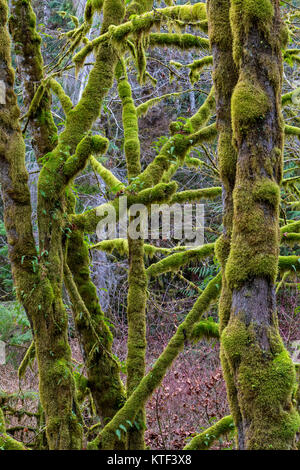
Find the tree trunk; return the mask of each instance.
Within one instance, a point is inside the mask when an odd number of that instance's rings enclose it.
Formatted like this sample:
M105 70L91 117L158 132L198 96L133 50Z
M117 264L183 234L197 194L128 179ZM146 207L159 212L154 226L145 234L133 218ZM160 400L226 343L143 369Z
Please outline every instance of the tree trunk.
M275 284L277 273L279 246L279 220L280 184L282 178L283 126L281 111L281 91L282 69L281 55L282 39L287 35L280 19L278 0L243 2L232 0L230 14L233 37L233 55L240 75L232 97L232 120L234 140L238 155L235 185L233 195L234 216L230 253L226 266L226 281L232 291L232 302L229 321L222 333L221 342L227 366L224 370L232 412L238 431L239 449L293 449L295 445L295 435L299 425L299 417L294 404L294 395L296 388L295 369L279 335L276 313Z

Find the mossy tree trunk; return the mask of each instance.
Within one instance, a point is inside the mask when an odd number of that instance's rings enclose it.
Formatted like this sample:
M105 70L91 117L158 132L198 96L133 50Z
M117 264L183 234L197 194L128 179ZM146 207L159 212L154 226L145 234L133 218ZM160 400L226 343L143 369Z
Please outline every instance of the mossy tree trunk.
M219 303L219 323L220 335L228 323L231 309L232 291L225 277L225 271L231 244L233 217L233 192L235 181L237 153L233 143L233 137L231 117L231 104L232 94L238 78L238 74L232 51L233 41L230 23L230 0L209 0L207 4L208 22L208 32L213 58L213 78L215 90L217 121L217 126L219 134L218 141L218 163L222 184L223 214L223 232L216 244L216 253L222 268L222 288ZM221 342L220 354L222 367L227 378L228 400L234 405L236 401L236 392L233 378L231 375L229 365Z
M280 19L279 4L277 0L251 1L243 2L232 0L230 14L233 37L233 57L238 68L239 78L232 97L232 121L235 146L238 154L235 185L233 195L234 217L230 252L226 267L226 281L232 292L232 301L229 321L221 336L222 349L226 362L225 375L232 414L238 431L239 449L294 449L295 435L299 425L299 417L294 404L294 395L296 388L295 369L279 335L276 313L276 305L274 284L277 274L279 247L279 221L280 183L282 178L283 124L281 112L281 85L282 75L281 46L285 31Z
M133 239L128 232L129 269L128 280L129 287L127 304L128 334L127 373L127 398L131 395L145 375L146 331L146 298L147 280L144 262L144 250L143 229L140 223L141 239ZM123 111L123 121L125 141L124 144L127 169L129 182L136 180L138 185L138 177L141 173L140 152L140 144L138 132L138 121L136 109L133 101L131 89L128 79L125 64L122 60L118 65L116 73L118 84L119 95L122 101ZM128 430L127 435L127 447L130 451L135 449L140 450L145 448L144 439L145 417L144 407L137 415L133 428ZM134 217L130 217L129 221L133 223Z
M45 89L41 100L36 109L32 109L31 105L36 92L41 83L44 76L43 68L44 64L41 52L41 38L36 29L36 17L31 4L31 0L13 0L11 7L11 15L9 19L9 28L13 39L15 52L17 57L18 68L24 85L24 92L23 97L27 112L31 109L31 111L24 122L29 124L32 134L32 143L38 163L41 164L40 159L54 148L57 138L57 129L54 123L51 110L51 95L50 90Z

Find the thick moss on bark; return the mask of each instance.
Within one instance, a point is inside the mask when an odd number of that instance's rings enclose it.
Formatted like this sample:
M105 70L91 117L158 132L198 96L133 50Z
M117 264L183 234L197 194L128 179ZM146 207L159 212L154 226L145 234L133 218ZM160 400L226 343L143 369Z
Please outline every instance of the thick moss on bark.
M31 108L32 102L39 86L44 78L43 69L43 59L41 53L41 38L36 30L36 17L30 0L15 0L12 2L11 15L9 21L10 30L14 43L15 51L17 56L18 68L21 73L21 78L23 79L25 92L24 99L27 109ZM36 156L38 161L46 154L52 150L57 140L57 130L51 112L51 96L49 90L43 87L41 96L36 108L28 117L29 122L33 137L32 141Z
M113 338L100 306L95 286L91 279L89 266L90 262L88 248L84 241L83 233L77 230L73 230L68 241L67 260L67 265L71 272L65 271L65 281L72 302L75 324L79 334L84 352L84 358L87 371L88 385L93 396L97 411L104 423L111 419L124 402L125 396L120 376L119 365L112 355L112 342Z
M146 343L146 298L147 280L144 262L144 243L143 238L136 240L131 238L128 233L129 268L128 281L129 288L127 302L128 335L127 370L127 398L131 395L145 375L146 361L145 363ZM116 72L116 76L118 81L118 90L122 105L123 113L122 117L124 130L124 148L127 166L127 171L129 182L140 176L141 171L140 154L140 144L138 132L138 120L136 108L133 101L130 85L127 78L127 73L124 62L119 62ZM139 450L144 449L145 412L143 406L137 416L139 424L139 429L131 428L127 434L127 448L130 450ZM129 219L133 220L133 216Z
M281 112L281 91L282 69L280 33L282 28L278 2L274 0L241 2L236 0L231 5L231 22L234 39L234 57L239 70L239 80L232 97L232 114L235 143L238 151L237 168L234 195L234 211L232 241L226 268L226 281L232 290L232 303L229 321L222 333L221 341L224 354L223 366L227 383L232 414L238 431L239 449L294 449L296 435L300 422L293 400L296 386L294 365L283 345L278 331L274 285L277 273L279 246L279 206L280 194L279 187L282 177L283 126Z
M215 92L217 119L217 128L219 132L218 145L218 157L219 169L223 187L223 233L216 243L215 251L221 265L222 273L222 289L219 304L219 330L221 334L229 321L232 297L232 292L225 276L226 265L230 250L233 218L233 190L235 183L236 165L237 155L232 140L233 140L231 114L231 103L233 90L237 82L238 74L233 58L232 50L233 40L229 16L230 0L209 0L207 4L209 31L209 36L213 58L213 76ZM223 372L226 377L227 392L229 403L235 402L236 392L232 377L227 373L228 365L221 341L220 352Z

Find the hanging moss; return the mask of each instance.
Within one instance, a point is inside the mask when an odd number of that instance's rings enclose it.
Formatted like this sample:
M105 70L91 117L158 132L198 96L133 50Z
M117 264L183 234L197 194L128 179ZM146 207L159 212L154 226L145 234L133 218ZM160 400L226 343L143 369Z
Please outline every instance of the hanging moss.
M31 344L29 347L26 352L24 357L18 369L18 377L20 381L24 376L26 372L28 366L31 366L35 358L36 353L35 350L35 345L33 340Z
M220 337L219 329L219 325L212 320L208 319L209 320L203 320L195 324L189 338L195 342L199 341L204 338L205 339L209 339L214 338L219 339Z
M57 95L65 113L67 115L69 111L73 108L73 104L69 96L67 96L62 87L54 78L50 79L49 84L53 92Z

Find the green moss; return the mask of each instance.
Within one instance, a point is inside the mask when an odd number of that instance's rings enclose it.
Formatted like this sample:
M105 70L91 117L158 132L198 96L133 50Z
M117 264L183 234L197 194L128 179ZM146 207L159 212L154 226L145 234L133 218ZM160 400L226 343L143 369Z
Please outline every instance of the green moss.
M195 249L191 249L181 253L176 253L156 263L151 265L146 271L148 277L152 277L160 275L167 272L173 271L177 272L180 268L192 262L198 261L211 255L214 251L214 245L215 244L211 243Z
M222 131L219 135L218 147L219 169L222 181L226 184L226 188L230 189L229 188L229 182L233 182L235 178L236 168L237 154L232 144L232 133L227 131Z
M56 80L52 78L49 82L50 86L52 90L58 97L65 113L67 115L69 111L73 108L73 104L70 98L67 96L62 87Z
M300 136L300 128L295 126L285 125L284 128L285 135L298 136Z
M20 381L24 376L26 372L28 366L32 366L31 365L35 358L35 345L33 340L31 344L29 347L26 352L24 357L18 369L18 377Z
M280 188L278 184L266 178L265 180L260 180L255 183L253 190L253 194L254 200L259 201L267 202L268 203L276 208L279 206L280 200Z
M190 5L183 5L179 7L177 7L179 12L179 14L178 18L183 21L188 22L198 21L207 19L206 18L206 8L204 3L196 3L198 4Z
M175 334L153 366L127 400L122 409L118 412L114 418L91 443L87 444L89 449L105 449L109 450L111 447L111 443L114 439L116 429L127 420L133 421L140 407L144 405L153 392L160 384L167 370L178 355L184 344L187 332L191 331L195 323L200 320L201 316L206 310L214 299L218 296L221 285L221 276L219 273L215 278L210 281L203 292L200 296L182 324L178 328Z
M208 450L214 443L218 438L225 434L227 434L234 430L234 424L233 420L231 416L226 416L209 428L205 430L201 433L195 436L184 448L184 450Z
M76 176L77 173L85 167L91 154L93 153L97 154L101 154L105 153L108 147L108 140L101 136L88 136L83 138L81 142L78 145L76 149L75 155L69 157L66 161L63 167L64 174L68 181Z
M4 415L0 407L0 450L4 450L8 451L15 450L13 451L22 450L27 450L25 446L20 442L19 442L6 433L6 432ZM0 14L1 12L1 6L0 8Z
M215 94L214 87L212 87L208 96L204 103L202 104L196 114L190 118L189 122L191 126L191 132L196 132L200 130L203 126L207 124L208 121L215 109Z
M109 190L113 190L115 192L124 190L125 186L122 182L115 177L111 171L106 168L99 162L97 160L95 157L91 156L90 159L90 163L94 171L102 178L106 185Z
M288 93L286 93L283 95L282 96L282 106L291 105L293 104L293 97L295 97L299 96L300 91L300 87L297 88Z
M240 135L248 129L251 124L258 123L259 125L259 120L262 119L270 108L270 105L268 97L258 84L255 84L248 80L240 79L234 90L232 97L232 111L233 129L236 136Z
M181 203L196 202L205 199L213 200L221 196L222 192L222 188L220 187L213 187L209 188L206 188L194 190L189 190L180 192L175 194L172 199L170 203Z
M248 34L252 23L256 22L263 35L268 35L270 32L270 22L274 14L274 10L271 0L234 0L231 5L230 14L231 26L233 34L233 54L236 64L238 64L242 54L241 41L243 35Z
M176 47L180 49L187 50L195 48L198 49L209 49L209 43L208 39L195 36L191 34L157 33L150 33L149 38L149 43L150 47L157 47L159 46L164 47L169 46Z
M229 323L222 333L222 343L231 371L234 376L239 395L239 405L242 409L243 419L249 423L246 440L246 448L250 450L292 449L293 438L300 425L300 417L292 405L293 395L295 388L295 372L293 364L287 352L284 348L280 337L275 327L265 327L271 349L264 350L259 345L256 334L257 325L252 323L247 327L241 313L230 319Z
M76 327L80 335L86 358L85 362L87 373L88 385L83 377L74 376L76 380L80 379L79 398L83 396L87 385L91 391L97 412L104 421L110 420L122 405L124 401L124 392L119 373L119 365L113 357L111 351L113 337L100 306L96 288L92 281L89 266L90 262L88 246L84 242L83 232L77 230L72 232L68 241L67 264L64 269L65 281L72 303L72 308Z
M222 234L217 240L215 243L215 253L221 265L221 266L225 266L227 260L230 252L230 243L229 239Z
M215 338L219 339L220 337L219 329L219 325L212 320L208 319L209 320L203 320L197 323L196 324L193 329L190 335L190 338L195 342L200 340L203 338L208 339Z

